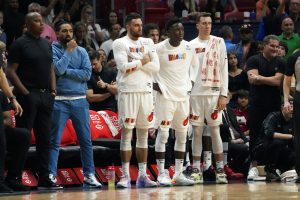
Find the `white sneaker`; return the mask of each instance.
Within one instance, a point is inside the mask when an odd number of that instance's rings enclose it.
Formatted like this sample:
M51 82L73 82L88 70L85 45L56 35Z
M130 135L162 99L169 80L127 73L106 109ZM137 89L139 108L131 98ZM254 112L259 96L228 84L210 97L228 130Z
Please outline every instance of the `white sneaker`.
M189 179L186 177L185 176L183 173L181 173L175 177L175 174L172 180L172 185L177 186L189 186L194 185L194 181L190 179Z
M159 185L159 186L166 187L171 186L172 184L171 179L168 172L165 171L164 173L158 175L157 180L157 181Z
M248 173L247 180L252 181L257 178L259 177L259 173L257 168L256 167L252 167L249 171Z
M216 183L219 184L226 184L228 183L227 176L225 173L223 169L217 169L216 174Z
M102 184L97 180L94 174L89 174L88 176L84 176L84 179L83 188L102 188Z
M199 173L192 173L191 176L192 180L193 179L195 184L202 184L203 182L203 176L202 172L197 172Z
M150 180L148 175L147 174L143 174L145 175L138 176L136 183L136 187L139 188L144 188L157 187L157 183L154 181Z
M127 176L122 176L121 175L120 180L117 184L117 188L131 188L131 181L129 177Z

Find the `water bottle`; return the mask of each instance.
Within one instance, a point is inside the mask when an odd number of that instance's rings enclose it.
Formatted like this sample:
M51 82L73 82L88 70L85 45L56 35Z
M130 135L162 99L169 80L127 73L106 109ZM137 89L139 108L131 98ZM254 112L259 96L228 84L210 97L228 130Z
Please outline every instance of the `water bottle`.
M109 188L114 188L115 186L115 168L113 164L112 166L108 166L107 171L108 187Z
M252 21L256 21L256 14L254 10L253 9L250 13L250 20Z

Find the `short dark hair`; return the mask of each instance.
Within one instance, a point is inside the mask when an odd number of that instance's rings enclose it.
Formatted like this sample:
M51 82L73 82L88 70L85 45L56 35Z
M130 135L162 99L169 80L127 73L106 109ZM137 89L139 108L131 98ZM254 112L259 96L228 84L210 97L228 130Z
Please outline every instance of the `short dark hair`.
M247 98L248 100L249 96L249 91L248 90L240 89L239 89L236 94L237 96L237 98Z
M211 13L207 12L200 12L196 17L196 23L199 23L200 22L200 18L203 17L211 17Z
M159 32L159 28L158 24L154 23L147 23L149 24L145 24L143 28L143 35L146 36L149 34L150 30L158 30Z
M92 60L96 59L99 60L100 58L100 53L99 52L95 50L92 50L88 52L89 59Z
M177 17L173 17L167 21L165 29L167 30L165 31L169 31L169 30L174 24L181 23L181 20Z
M279 46L285 47L284 48L287 54L288 52L288 47L286 42L282 41L280 41L279 44Z
M232 28L230 26L226 25L222 26L219 30L220 37L222 37L224 39L232 39L229 37L233 36L230 34L233 34Z
M62 25L67 24L71 25L73 28L73 24L70 22L64 20L60 20L58 21L54 24L54 28L56 32L59 32L61 28Z
M135 12L132 12L128 14L125 19L125 23L126 25L130 22L132 21L130 20L137 19L141 18L141 15Z
M270 34L272 35L268 35L264 37L263 41L263 45L269 44L270 40L275 40L279 41L278 37L276 35Z

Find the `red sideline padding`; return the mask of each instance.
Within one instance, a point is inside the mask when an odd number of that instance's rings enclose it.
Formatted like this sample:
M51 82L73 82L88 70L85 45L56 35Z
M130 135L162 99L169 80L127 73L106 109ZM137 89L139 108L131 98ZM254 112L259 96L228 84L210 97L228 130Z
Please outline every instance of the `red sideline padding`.
M150 164L150 167L154 173L157 178L158 174L158 169L156 164L152 164L151 166Z
M83 173L83 169L81 168L73 168L74 171L77 177L81 184L82 182L83 184L84 177Z
M90 124L91 138L92 140L96 140L98 138L109 138L120 139L121 137L121 127L118 126L118 114L113 112L114 111L106 110L105 111L109 117L114 127L117 129L118 133L117 135L113 137L109 128L104 119L100 114L95 111L90 110ZM66 126L63 133L61 142L61 146L73 145L78 144L78 139L74 128L72 124L72 121L69 119L66 124ZM36 141L33 130L32 131L32 144L36 144Z
M30 170L24 170L22 173L22 184L26 186L32 187L36 187L38 185L38 181L37 180L33 174Z
M137 180L138 174L138 168L136 166L132 165L130 165L129 174L130 172L131 181L135 181L134 182ZM115 166L116 174L119 178L120 177L122 176L122 167L120 166Z
M58 169L57 172L57 176L58 184L67 185L76 185L80 184L80 182L77 177L73 170L70 168L67 168L63 169Z
M103 167L96 167L96 168L95 170L98 176L101 180L103 183L107 183L108 182L107 175L107 168ZM116 173L115 176L115 180L116 182L120 180L119 179Z
M77 143L77 138L74 128L73 128L71 120L68 120L65 127L62 137L61 142L61 146L65 146L78 144ZM35 134L34 136L34 132L33 130L31 131L32 135L32 144L34 144L36 143Z

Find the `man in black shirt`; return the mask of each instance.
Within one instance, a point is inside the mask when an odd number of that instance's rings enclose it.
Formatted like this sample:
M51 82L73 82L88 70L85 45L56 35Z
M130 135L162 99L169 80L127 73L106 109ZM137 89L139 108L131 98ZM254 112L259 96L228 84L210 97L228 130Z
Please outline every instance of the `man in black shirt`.
M88 83L87 98L90 104L90 109L95 111L106 110L111 110L117 113L117 102L115 96L117 93L117 87L116 80L117 72L109 67L104 67L101 60L99 51L89 51L89 56L93 69L91 78Z
M28 30L26 34L16 40L12 45L9 52L7 74L15 87L14 92L19 100L24 110L24 113L22 117L16 118L16 126L26 128L30 130L33 128L36 139L36 147L38 159L39 185L41 187L57 187L55 180L51 180L48 175L49 148L51 124L51 117L53 106L54 98L56 94L55 76L52 66L52 52L48 44L47 40L39 37L43 30L43 24L41 15L37 12L27 13L26 20L26 25Z
M252 166L256 166L257 163L254 160L252 152L253 145L258 137L262 122L270 112L276 111L280 110L281 101L280 90L280 86L282 82L283 75L285 67L285 62L281 58L277 57L277 48L279 45L279 41L276 35L269 35L264 38L263 43L263 52L259 54L253 56L249 58L246 64L246 68L250 85L249 108L249 117L250 153L252 160ZM248 177L248 179L252 179L254 177Z
M280 181L280 178L277 172L276 174L276 169L279 169L283 172L289 170L294 166L295 162L295 157L293 141L294 141L293 121L293 107L291 101L291 109L287 110L282 106L281 111L271 112L262 123L261 133L258 140L256 144L256 154L262 154L260 155L255 155L255 157L263 157L264 162L265 166L265 170L267 175L266 178L267 181L275 180Z

